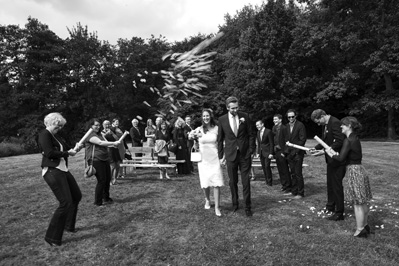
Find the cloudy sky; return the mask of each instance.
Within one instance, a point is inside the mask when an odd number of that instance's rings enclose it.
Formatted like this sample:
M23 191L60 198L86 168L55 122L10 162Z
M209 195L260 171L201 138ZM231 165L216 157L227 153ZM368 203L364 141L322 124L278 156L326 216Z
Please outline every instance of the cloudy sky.
M246 5L260 5L264 0L0 0L0 25L18 25L23 28L29 16L37 19L42 23L46 25L61 38L65 38L69 36L67 28L74 28L79 21L83 26L87 25L90 32L96 31L100 40L108 40L111 44L115 44L118 38L129 39L133 37L150 38L152 33L155 37L165 36L168 41L180 41L187 37L194 36L199 33L208 34L218 32L218 26L224 24L224 14L235 15L237 10L241 10Z

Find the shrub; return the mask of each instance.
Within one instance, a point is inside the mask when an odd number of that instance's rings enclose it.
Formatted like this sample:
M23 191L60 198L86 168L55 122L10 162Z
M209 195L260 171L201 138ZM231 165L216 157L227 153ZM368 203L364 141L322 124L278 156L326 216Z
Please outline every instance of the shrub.
M23 146L18 139L10 139L10 140L0 143L0 157L5 157L19 155L26 154L25 150Z

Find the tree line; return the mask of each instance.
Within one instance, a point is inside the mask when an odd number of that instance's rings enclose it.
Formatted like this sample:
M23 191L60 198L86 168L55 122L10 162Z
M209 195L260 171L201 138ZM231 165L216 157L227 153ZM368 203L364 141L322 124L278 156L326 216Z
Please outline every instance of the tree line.
M270 0L260 6L247 5L233 15L227 14L219 27L224 36L206 48L204 52L216 51L205 87L200 91L201 97L195 95L195 104L184 104L172 113L165 110L169 99L155 94L153 88L161 89L166 81L160 75L147 75L143 83L140 74L160 71L170 67L170 62L161 58L168 51L182 52L188 51L204 40L214 35L199 34L171 44L164 36L145 38L133 37L129 39L118 39L116 46L98 39L97 34L79 23L70 29L68 38L62 39L37 19L29 17L24 28L14 25L0 25L0 128L0 141L15 135L24 140L27 151L37 151L36 137L43 124L43 117L50 112L61 112L68 121L64 130L65 138L75 142L87 129L85 124L91 117L106 118L118 117L125 129L130 128L130 120L138 115L144 119L153 118L161 110L165 111L168 120L191 113L198 124L200 110L205 107L214 109L216 118L226 112L224 99L233 94L239 98L242 109L251 114L254 120L263 119L268 127L275 113L284 114L289 107L297 109L310 134L319 133L316 125L310 121L310 113L318 107L339 118L348 115L357 116L364 126L363 136L396 139L397 118L399 105L399 15L399 2L394 0L315 0L300 1Z

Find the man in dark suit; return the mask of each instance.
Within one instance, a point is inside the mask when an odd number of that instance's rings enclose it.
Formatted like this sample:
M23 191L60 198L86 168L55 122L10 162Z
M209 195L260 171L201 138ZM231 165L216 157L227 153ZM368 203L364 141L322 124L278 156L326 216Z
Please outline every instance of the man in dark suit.
M238 99L235 97L230 97L226 99L226 105L228 113L219 118L218 133L218 154L221 165L227 164L227 170L230 181L229 182L232 196L233 212L237 211L239 206L238 199L238 169L240 169L243 188L243 195L245 203L245 211L247 216L252 216L251 205L250 180L249 175L251 168L251 157L255 150L255 142L251 126L251 121L247 113L237 111L239 107Z
M281 191L286 194L291 194L291 178L290 174L287 160L284 154L286 133L286 127L282 123L282 114L275 114L273 118L274 125L272 131L274 139L274 156L276 160L276 163L279 174L281 186L282 186Z
M144 136L140 129L139 128L139 123L137 119L133 119L132 122L132 126L130 130L130 134L132 141L132 147L142 147L143 145L144 140ZM135 155L136 157L140 157L143 155L140 153L136 153Z
M327 165L327 200L326 209L330 212L335 212L335 214L327 218L334 221L344 220L344 195L342 182L346 172L345 161L341 162L333 159L325 153L325 158ZM340 120L328 114L322 109L317 109L312 112L311 117L312 121L321 126L323 125L322 140L336 152L340 152L344 140L346 136L342 133ZM319 144L310 151L311 155L317 156L323 154L323 146Z
M291 173L291 182L292 180L291 192L295 199L300 199L304 197L304 181L302 171L302 167L305 151L291 147L286 145L285 152ZM286 140L293 144L304 146L306 142L306 130L304 124L296 119L297 114L295 110L289 109L287 112L287 117L289 122L286 126Z
M194 140L188 138L189 133L193 130L191 123L191 118L190 116L186 116L185 119L184 132L187 138L187 140L188 156L190 161L189 163L190 171L193 172L194 170L194 165L191 161L191 150L194 144Z
M262 120L258 120L256 123L256 128L258 129L256 141L257 141L258 153L260 155L260 159L267 186L272 186L272 173L270 165L273 157L274 151L274 142L272 132L270 129L265 128L264 124Z

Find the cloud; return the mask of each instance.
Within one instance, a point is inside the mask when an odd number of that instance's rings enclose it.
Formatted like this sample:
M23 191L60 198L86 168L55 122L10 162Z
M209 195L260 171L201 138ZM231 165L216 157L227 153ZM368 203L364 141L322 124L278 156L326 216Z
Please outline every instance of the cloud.
M14 1L0 0L0 24L5 25L16 24L22 27L27 23L27 18L30 16L45 24L61 38L69 38L68 28L76 27L77 23L88 27L89 32L97 32L99 40L108 40L111 44L115 44L118 38L129 39L133 37L150 38L152 33L156 38L160 35L165 36L168 41L178 41L201 33L205 34L216 33L219 25L224 24L224 15L228 13L234 15L238 9L242 8L249 2L260 5L263 0L20 0Z

